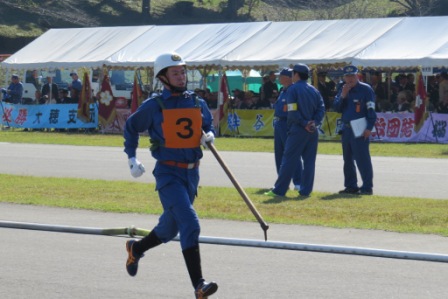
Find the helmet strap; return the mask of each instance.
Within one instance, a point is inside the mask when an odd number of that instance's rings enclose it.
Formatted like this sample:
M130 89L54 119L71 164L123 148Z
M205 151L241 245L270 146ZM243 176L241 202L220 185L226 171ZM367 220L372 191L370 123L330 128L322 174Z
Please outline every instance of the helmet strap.
M176 93L182 93L186 91L187 89L187 82L186 85L183 87L179 87L173 86L165 76L161 76L157 78L164 84L168 86L171 92Z

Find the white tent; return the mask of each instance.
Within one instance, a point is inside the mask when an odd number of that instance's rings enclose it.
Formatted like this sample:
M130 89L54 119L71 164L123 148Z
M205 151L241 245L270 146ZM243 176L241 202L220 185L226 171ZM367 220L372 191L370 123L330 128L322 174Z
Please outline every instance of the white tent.
M442 66L448 66L448 17L421 17L419 18L404 18L390 30L384 34L381 38L372 43L354 57L353 63L362 66L378 67L391 66L398 67L421 66L433 67Z
M307 21L301 22L285 22L273 23L267 28L260 32L248 41L228 54L224 59L224 64L241 65L262 65L266 63L270 64L287 65L299 62L310 64L322 64L349 63L356 54L376 40L398 23L401 19L358 19L352 20Z
M279 22L262 22L186 25L114 27L68 29L51 29L0 64L7 69L61 68L100 67L104 65L114 67L134 68L139 67L152 67L156 57L163 52L175 51L182 55L190 66L215 65L225 67L241 67L252 68L264 66L276 66L280 67L297 63L318 64L346 64L351 63L361 66L386 67L439 67L448 65L448 17L418 17L414 18L396 18Z

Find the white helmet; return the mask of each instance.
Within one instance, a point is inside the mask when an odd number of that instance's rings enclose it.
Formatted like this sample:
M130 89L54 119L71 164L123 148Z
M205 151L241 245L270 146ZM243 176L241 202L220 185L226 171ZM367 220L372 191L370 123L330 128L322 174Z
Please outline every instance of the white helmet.
M186 65L186 64L180 55L174 52L170 53L162 54L161 55L157 57L154 63L154 73L155 77L158 77L159 73L164 69L168 67L175 66Z

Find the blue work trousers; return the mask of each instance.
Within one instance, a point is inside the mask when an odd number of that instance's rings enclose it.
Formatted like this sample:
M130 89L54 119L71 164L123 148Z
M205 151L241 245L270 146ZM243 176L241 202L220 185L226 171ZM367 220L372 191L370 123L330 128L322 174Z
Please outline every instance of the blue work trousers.
M279 120L274 123L274 147L275 161L277 173L278 175L279 173L286 145L287 133L287 120ZM301 185L302 165L302 161L300 156L297 162L297 168L292 177L292 181L294 185Z
M297 168L297 162L301 157L303 160L303 168L301 180L301 186L300 195L308 195L312 192L313 188L315 172L315 165L318 143L318 132L309 133L302 127L298 125L293 125L291 129L289 130L284 153L279 174L274 186L273 193L284 196L288 190L291 178Z
M342 144L344 165L343 169L344 173L344 186L347 188L358 188L356 166L358 167L363 183L360 190L371 191L373 187L373 170L369 148L370 140L363 137L355 138L351 128L344 128L342 132Z
M199 243L200 228L199 219L193 205L194 199L197 193L197 188L199 180L199 175L198 168L192 169L184 169L173 166L164 165L157 163L153 173L156 179L156 190L158 191L160 200L164 210L154 230L158 238L164 243L170 242L179 232L181 246L182 250L188 249L197 246Z

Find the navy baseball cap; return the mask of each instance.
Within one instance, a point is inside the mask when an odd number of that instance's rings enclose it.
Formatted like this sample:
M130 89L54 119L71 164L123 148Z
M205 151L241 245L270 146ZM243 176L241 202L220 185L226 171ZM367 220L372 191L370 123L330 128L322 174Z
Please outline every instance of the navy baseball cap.
M71 71L70 76L77 75L78 75L77 72L72 72Z
M283 76L292 77L292 69L287 68L283 68L280 72L279 75Z
M346 75L356 75L358 73L358 69L354 66L352 65L350 65L343 68L344 77Z
M309 74L310 69L309 68L308 66L304 64L299 63L295 65L294 64L293 71L295 72Z

